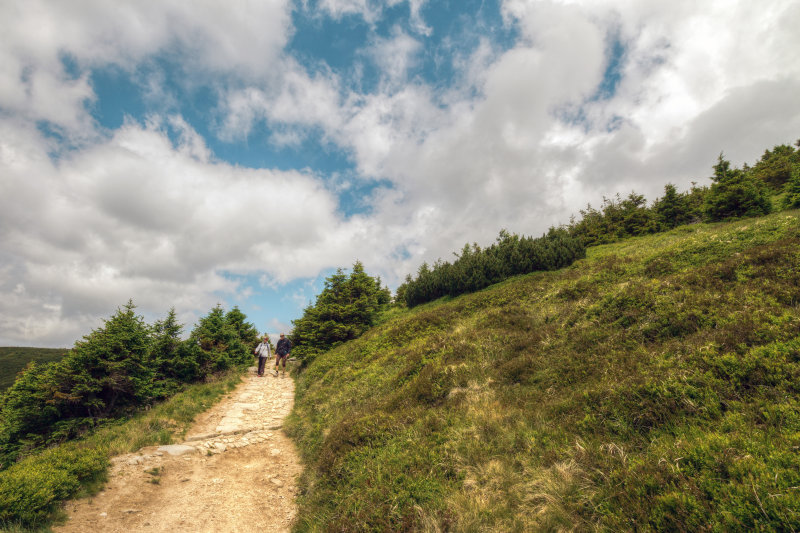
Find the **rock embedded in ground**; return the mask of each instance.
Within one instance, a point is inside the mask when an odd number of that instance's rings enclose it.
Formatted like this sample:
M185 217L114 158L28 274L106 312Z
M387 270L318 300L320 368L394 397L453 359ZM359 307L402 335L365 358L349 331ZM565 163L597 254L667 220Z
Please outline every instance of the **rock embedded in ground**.
M175 445L166 445L158 447L158 451L165 452L173 456L178 456L196 452L196 448L193 446L182 444L177 444Z

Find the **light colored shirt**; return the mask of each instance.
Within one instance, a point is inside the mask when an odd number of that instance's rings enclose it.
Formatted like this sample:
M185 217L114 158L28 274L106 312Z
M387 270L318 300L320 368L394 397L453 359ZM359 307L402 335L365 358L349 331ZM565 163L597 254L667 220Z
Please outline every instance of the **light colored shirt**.
M269 343L261 342L256 348L255 352L260 357L271 357L271 349Z

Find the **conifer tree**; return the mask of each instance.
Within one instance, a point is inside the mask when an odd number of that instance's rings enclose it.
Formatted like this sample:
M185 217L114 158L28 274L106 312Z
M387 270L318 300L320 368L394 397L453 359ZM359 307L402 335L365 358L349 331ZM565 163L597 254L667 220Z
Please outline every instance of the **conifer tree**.
M372 325L379 310L389 303L391 295L387 288L382 288L380 278L373 278L366 273L362 263L358 261L353 265L352 272L348 275L340 268L332 275L326 278L324 289L316 298L316 302L305 309L302 317L293 321L292 341L295 346L293 352L306 363L318 354L359 336Z
M664 186L664 196L654 202L653 208L656 215L658 223L662 228L669 229L691 222L693 218L690 207L688 197L684 194L678 193L675 185L670 183Z
M713 185L706 196L704 209L706 218L710 221L716 221L731 218L759 216L771 212L771 203L764 184L747 173L731 167L729 162L720 154L717 163L714 167Z
M791 209L800 208L800 164L793 171L791 180L786 184L786 194L783 199L781 207L784 209Z
M57 387L73 414L101 418L109 416L114 410L123 407L147 403L152 397L151 383L154 371L148 366L149 330L142 317L136 315L134 303L130 300L123 308L118 310L102 327L92 332L76 343L69 356L63 360L64 366Z

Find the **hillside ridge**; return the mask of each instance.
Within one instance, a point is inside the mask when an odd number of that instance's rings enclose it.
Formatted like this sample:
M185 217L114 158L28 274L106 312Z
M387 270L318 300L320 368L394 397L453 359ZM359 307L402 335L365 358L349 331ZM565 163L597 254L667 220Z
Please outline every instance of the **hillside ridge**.
M317 357L298 378L296 405L288 424L308 468L301 482L299 529L405 530L696 530L707 525L728 530L800 528L799 438L800 304L800 213L789 211L753 219L678 227L671 231L587 249L587 257L562 270L518 276L473 294L425 304L394 316L357 339Z

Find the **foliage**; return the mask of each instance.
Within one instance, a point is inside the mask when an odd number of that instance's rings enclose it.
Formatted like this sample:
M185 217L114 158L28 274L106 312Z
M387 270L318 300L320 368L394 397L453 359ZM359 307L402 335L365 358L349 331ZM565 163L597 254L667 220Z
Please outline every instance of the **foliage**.
M68 350L64 348L38 348L16 347L0 347L0 394L12 385L17 376L26 366L30 362L35 362L39 364L56 361L62 358Z
M252 360L252 351L258 342L258 335L254 326L244 321L244 315L236 308L226 315L219 303L204 317L199 320L197 325L190 335L188 341L188 348L193 357L199 364L201 375L206 375L236 366L249 364Z
M540 272L512 279L479 292L402 311L355 340L320 355L298 376L295 407L288 425L305 461L297 530L403 531L656 531L788 531L800 529L800 387L800 321L796 312L800 299L800 212L784 212L763 217L712 225L698 224L589 249L587 258L557 272Z
M718 221L730 218L751 217L766 214L771 211L771 206L766 185L742 170L730 169L730 163L720 154L718 161L714 168L715 174L712 178L713 183L707 195L704 209L707 220L712 221Z
M547 234L539 238L526 237L502 231L494 244L483 250L476 244L465 245L453 263L438 261L431 268L425 263L421 266L415 279L407 278L405 283L398 289L398 299L401 295L407 306L411 307L434 300L446 295L453 296L476 291L513 276L536 271L552 270L564 267L585 255L584 248L579 239L569 236L566 230L551 229Z
M700 221L702 215L698 204L702 204L702 200L697 201L697 196L699 196L699 189L694 186L690 192L679 193L673 184L667 184L664 189L664 196L656 200L653 205L653 209L659 229L668 230L681 225Z
M766 150L762 157L750 170L750 172L754 178L764 183L772 189L778 191L791 179L793 171L800 169L800 151L789 145L779 145L770 150Z
M164 319L149 327L135 312L135 306L130 301L99 328L78 341L70 352L58 361L42 365L30 364L0 399L0 467L7 467L19 458L43 446L71 439L107 421L146 407L175 393L185 385L233 367L247 365L252 361L251 350L258 337L255 329L237 307L225 314L219 305L200 321L186 342L180 339L182 329L172 309Z
M589 204L586 209L580 211L582 217L580 221L572 221L570 228L570 234L581 239L586 246L613 242L622 238L652 233L659 230L658 220L651 209L647 209L645 197L632 191L624 200L617 194L614 199L604 198L601 210L596 210Z
M791 179L786 186L786 195L783 199L782 204L782 209L791 209L800 208L800 164L794 170L792 174Z
M382 288L380 278L374 278L368 275L360 262L356 262L350 274L346 275L342 269L337 269L336 273L326 279L324 289L317 297L314 305L310 305L305 309L302 317L292 321L294 327L291 337L294 346L293 352L302 359L304 363L308 363L318 354L359 336L374 323L379 311L390 302L390 291L386 288Z
M36 456L26 458L0 474L0 523L14 523L24 526L42 525L51 517L63 500L77 495L83 486L104 476L108 463L106 450L99 448L89 448L70 445L64 445L59 447L50 449Z
M191 386L150 410L137 414L130 419L103 426L87 437L55 446L28 456L0 472L0 528L13 527L22 529L45 527L52 520L64 500L97 490L105 477L109 456L134 451L146 445L168 444L185 433L197 414L205 410L236 386L240 379L240 371L234 371L205 383Z

